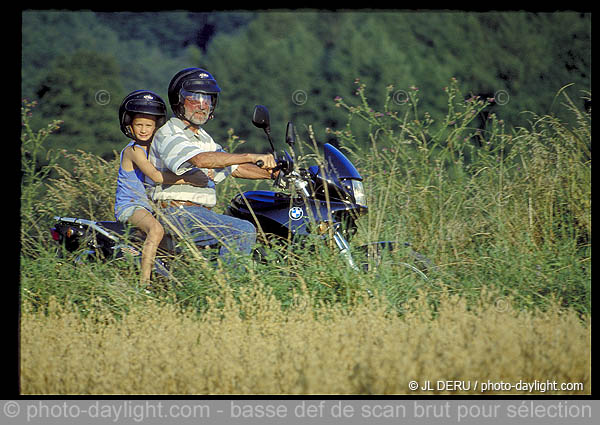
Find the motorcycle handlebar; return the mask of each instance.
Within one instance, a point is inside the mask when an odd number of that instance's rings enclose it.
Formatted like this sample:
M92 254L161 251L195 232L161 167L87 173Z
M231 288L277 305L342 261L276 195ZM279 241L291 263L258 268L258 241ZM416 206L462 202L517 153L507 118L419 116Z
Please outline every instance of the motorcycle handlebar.
M278 161L277 160L278 164L274 169L273 167L272 171L276 171L280 169L285 167L285 165L282 161ZM255 163L255 165L261 168L263 167L264 163L264 161L262 160L257 160Z
M289 160L283 159L277 159L277 156L276 159L277 165L270 172L274 173L278 171L282 171L283 172L279 174L281 175L282 174L286 175L290 173L292 167L290 162L291 160L288 155ZM263 160L256 160L255 165L261 168L265 165Z

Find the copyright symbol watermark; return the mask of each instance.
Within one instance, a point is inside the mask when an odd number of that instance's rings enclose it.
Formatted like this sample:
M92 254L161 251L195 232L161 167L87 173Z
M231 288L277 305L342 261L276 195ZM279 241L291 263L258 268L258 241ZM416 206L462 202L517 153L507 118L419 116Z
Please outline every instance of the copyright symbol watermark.
M302 90L297 90L292 93L292 102L296 105L300 106L304 105L307 101L308 97L306 92Z
M397 105L403 105L407 104L409 100L409 96L407 92L403 90L398 90L393 93L392 97L392 101Z
M419 385L417 381L410 381L408 385L409 389L412 391L414 391L418 389Z
M18 416L20 413L20 405L15 401L9 401L4 404L3 411L5 416L10 418L14 418Z
M111 99L110 93L106 90L100 90L96 92L94 97L97 104L104 106L109 104Z
M502 313L508 311L510 305L509 301L506 298L500 297L495 300L494 304L495 310Z
M507 91L503 90L498 90L494 95L494 99L496 104L501 106L506 105L510 101L510 97Z

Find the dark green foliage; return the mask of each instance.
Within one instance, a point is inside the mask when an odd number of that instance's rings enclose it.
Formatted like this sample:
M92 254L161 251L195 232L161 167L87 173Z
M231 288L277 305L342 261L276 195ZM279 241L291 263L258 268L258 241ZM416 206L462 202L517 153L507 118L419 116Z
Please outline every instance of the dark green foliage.
M554 98L563 86L573 83L573 92L591 91L591 14L571 12L544 13L508 12L467 13L463 12L329 12L305 11L196 13L183 11L169 12L106 12L24 11L22 22L22 92L24 97L40 101L41 120L63 119L66 124L60 135L49 140L50 146L75 147L108 155L123 144L115 130L118 126L116 116L108 112L117 107L123 95L135 89L146 88L166 97L166 88L172 75L186 66L203 66L216 76L224 91L214 120L206 126L217 142L224 142L231 127L242 139L251 138L242 150L268 150L264 138L257 136L249 119L253 106L258 103L268 106L272 113L274 140L281 146L285 123L291 119L302 133L311 124L318 142L328 141L327 128L339 130L348 117L331 102L336 95L346 99L354 96L356 77L366 84L368 99L384 99L388 85L395 86L391 105L399 112L411 87L419 88L420 106L431 114L435 126L441 124L447 110L446 97L441 89L454 76L464 85L465 96L478 95L496 100L472 125L484 128L487 115L493 112L510 127L520 127L528 122L522 111L563 114ZM96 90L107 90L111 102L99 112L91 108L71 116L91 129L68 133L74 124L62 115L61 104L83 109L89 100L76 83L85 85L87 80L94 80ZM357 124L354 134L362 144L367 144L368 124Z
M87 50L78 50L72 54L58 57L38 87L37 96L39 100L39 109L42 117L55 117L63 121L63 125L53 138L54 145L71 151L82 148L99 155L106 154L114 149L118 149L125 139L119 128L117 119L120 100L124 95L118 76L118 67L113 57Z

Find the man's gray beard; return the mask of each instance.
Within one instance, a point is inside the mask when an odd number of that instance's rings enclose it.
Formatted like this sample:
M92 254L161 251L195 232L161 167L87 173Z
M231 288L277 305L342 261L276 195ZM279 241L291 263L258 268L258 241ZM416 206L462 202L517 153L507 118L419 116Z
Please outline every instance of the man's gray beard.
M200 123L199 120L186 117L186 120L192 124L199 126L204 125L208 120L208 116L204 116L206 117L202 119ZM192 114L193 117L196 114Z

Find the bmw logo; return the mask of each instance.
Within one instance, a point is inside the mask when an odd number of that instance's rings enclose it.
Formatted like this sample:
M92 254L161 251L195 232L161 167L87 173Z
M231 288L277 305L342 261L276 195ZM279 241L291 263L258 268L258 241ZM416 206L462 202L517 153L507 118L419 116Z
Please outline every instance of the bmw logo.
M298 207L294 207L289 210L289 217L293 220L300 220L303 216L303 212L302 208Z

